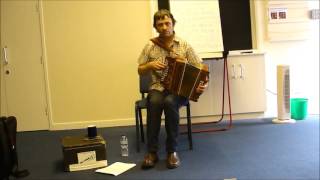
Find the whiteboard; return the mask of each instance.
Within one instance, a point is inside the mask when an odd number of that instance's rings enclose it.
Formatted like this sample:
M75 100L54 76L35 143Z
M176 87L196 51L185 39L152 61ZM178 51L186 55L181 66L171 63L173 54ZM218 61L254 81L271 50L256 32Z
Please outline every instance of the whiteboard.
M184 1L174 0L170 0L170 10L177 22L175 26L175 31L178 36L184 39L190 43L197 53L202 54L221 52L223 51L223 42L221 26L220 17L219 4L219 0L203 0L199 1L195 0Z

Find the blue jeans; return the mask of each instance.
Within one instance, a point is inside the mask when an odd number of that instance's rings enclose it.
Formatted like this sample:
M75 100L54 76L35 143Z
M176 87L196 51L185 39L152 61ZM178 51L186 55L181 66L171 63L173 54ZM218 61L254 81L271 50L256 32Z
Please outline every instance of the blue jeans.
M179 118L180 120L179 109L180 107L188 102L187 98L182 97L174 95L166 91L161 92L156 90L151 90L148 94L147 122L147 144L148 152L157 152L158 148L159 148L158 139L159 134L161 125L161 117L163 110L165 115L165 127L167 135L166 142L166 150L168 153L177 151L179 128Z

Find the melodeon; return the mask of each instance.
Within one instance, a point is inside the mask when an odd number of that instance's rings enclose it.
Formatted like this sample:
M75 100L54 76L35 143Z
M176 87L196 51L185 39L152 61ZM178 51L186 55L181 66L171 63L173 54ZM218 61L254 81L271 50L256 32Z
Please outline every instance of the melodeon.
M161 82L163 85L165 89L174 94L182 96L196 102L201 94L196 92L196 90L199 84L203 84L206 83L209 73L208 66L204 64L200 64L199 67L191 65L184 60L167 57L168 66L165 70L164 74L161 78Z

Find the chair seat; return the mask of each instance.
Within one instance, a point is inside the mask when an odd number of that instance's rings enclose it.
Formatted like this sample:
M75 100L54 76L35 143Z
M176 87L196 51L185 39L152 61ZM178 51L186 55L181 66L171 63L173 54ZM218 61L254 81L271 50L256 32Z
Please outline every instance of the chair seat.
M147 108L147 98L144 98L140 100L137 100L135 103L138 108L139 106L139 109L143 109Z

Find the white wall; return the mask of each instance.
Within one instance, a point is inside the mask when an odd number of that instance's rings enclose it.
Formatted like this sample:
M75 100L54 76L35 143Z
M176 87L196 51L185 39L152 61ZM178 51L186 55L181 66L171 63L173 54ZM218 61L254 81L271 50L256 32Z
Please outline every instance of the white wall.
M276 67L280 64L286 64L290 65L290 85L291 97L304 97L309 99L308 106L308 110L309 114L319 114L319 20L313 20L309 19L310 31L305 33L309 34L306 40L289 41L269 42L267 38L267 10L266 1L257 1L256 2L257 23L258 39L258 47L266 52L266 80L267 110L265 113L265 117L273 117L277 116L277 99L275 94L277 90L276 81L277 83ZM306 1L308 4L310 9L319 9L319 1Z

